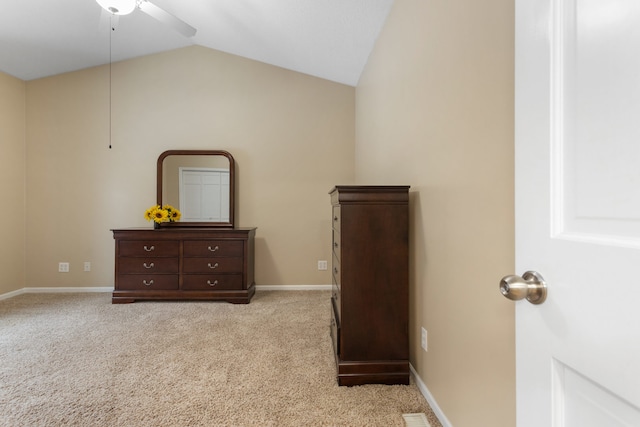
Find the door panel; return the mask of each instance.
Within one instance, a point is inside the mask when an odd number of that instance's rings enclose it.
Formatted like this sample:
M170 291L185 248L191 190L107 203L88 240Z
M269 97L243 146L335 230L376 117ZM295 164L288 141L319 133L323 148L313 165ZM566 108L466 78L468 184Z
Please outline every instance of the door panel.
M640 7L630 0L516 0L516 271L536 270L544 276L548 287L547 300L540 306L521 301L516 304L517 426L595 426L640 425L640 311L635 307L640 299L640 284L636 284L636 267L640 264L640 127L636 124L640 115L640 34Z
M581 426L634 427L640 426L640 414L636 408L616 395L598 385L567 366L558 361L554 361L554 370L553 393L557 396L563 396L556 401L557 407L554 411L554 425Z
M638 112L640 108L640 85L638 81L638 56L634 52L640 52L640 2L633 0L559 0L554 8L556 16L552 19L554 30L551 41L552 103L552 164L556 165L552 186L557 204L554 208L554 234L562 237L606 243L640 246L640 198L637 193L640 186L640 168L636 167L640 156L640 130Z

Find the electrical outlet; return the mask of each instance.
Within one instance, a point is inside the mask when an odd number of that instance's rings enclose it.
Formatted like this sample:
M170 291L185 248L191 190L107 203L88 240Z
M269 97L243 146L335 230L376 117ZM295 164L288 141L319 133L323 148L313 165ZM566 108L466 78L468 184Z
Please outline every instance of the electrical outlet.
M425 352L428 351L427 331L423 326L421 329L421 345Z
M69 272L70 268L70 264L67 262L60 262L59 265L59 272Z
M91 263L89 262L84 262L84 271L87 272L91 271Z
M326 260L319 260L317 266L318 264L318 270L327 270L328 268L328 264Z

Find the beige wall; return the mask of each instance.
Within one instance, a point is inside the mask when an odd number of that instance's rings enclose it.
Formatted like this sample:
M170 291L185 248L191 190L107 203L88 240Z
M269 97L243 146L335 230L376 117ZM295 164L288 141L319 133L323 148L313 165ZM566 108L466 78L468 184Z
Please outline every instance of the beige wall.
M0 295L23 288L25 284L25 175L26 171L25 150L25 82L0 72L0 194L2 198L3 212L3 225L0 229Z
M513 87L514 4L512 0L464 0L449 2L426 0L396 0L356 91L356 182L363 184L411 184L411 297L410 312L411 362L449 420L456 426L515 426L515 377L514 306L502 297L498 290L498 279L514 270ZM420 346L420 326L428 330L429 352L424 352Z
M109 66L100 67L27 82L27 208L27 286L113 286L114 250L111 228L138 226L151 227L143 218L144 211L155 203L156 158L166 149L222 149L231 152L236 161L238 196L237 226L256 226L256 281L258 285L331 284L329 272L317 270L317 259L330 260L330 208L328 192L335 183L353 183L355 88L335 83L204 48L190 47L112 65L112 93L111 150L109 146ZM60 260L71 262L71 273L56 273ZM92 262L92 272L82 272L83 261Z

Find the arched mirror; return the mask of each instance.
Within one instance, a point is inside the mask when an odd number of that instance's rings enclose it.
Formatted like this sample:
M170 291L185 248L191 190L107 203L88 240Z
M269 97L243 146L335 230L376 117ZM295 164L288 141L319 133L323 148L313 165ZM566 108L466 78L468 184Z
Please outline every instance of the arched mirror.
M159 157L157 163L157 205L169 204L180 210L182 215L180 221L160 223L160 227L219 227L234 228L235 182L235 170L234 159L230 153L220 150L170 150L162 153Z

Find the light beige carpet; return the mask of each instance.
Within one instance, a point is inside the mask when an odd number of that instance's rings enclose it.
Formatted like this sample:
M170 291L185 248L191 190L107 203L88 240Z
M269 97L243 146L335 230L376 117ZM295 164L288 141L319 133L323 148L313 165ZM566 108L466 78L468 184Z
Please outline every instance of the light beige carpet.
M110 294L26 294L0 301L0 426L395 426L404 426L403 413L426 412L433 427L440 425L415 385L403 386L370 385L355 387L338 387L335 380L335 368L329 334L329 291L259 291L248 306L214 302L139 302L127 305L111 305Z

